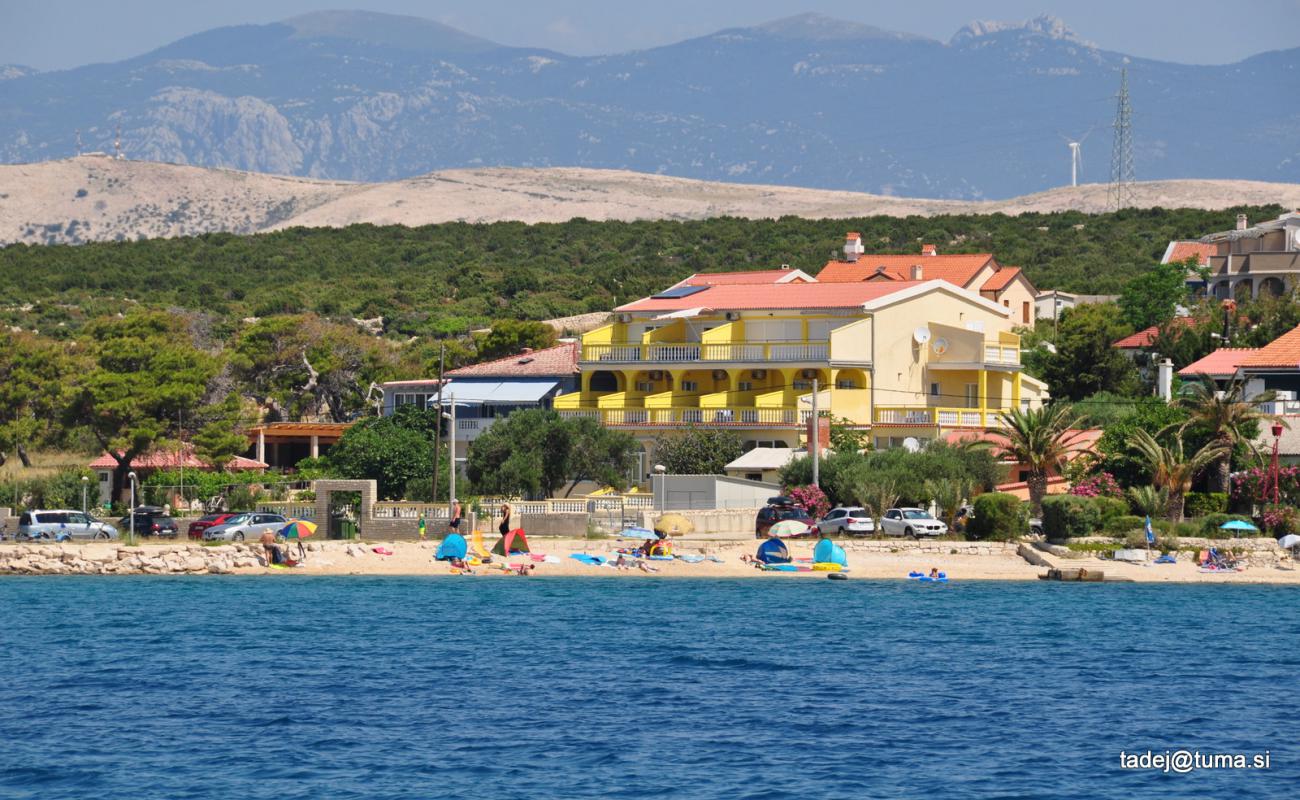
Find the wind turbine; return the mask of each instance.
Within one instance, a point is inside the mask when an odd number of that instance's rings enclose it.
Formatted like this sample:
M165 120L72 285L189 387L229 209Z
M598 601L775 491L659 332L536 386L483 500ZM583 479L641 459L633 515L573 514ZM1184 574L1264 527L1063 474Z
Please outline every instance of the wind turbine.
M1082 163L1081 146L1095 128L1095 126L1089 128L1083 136L1076 140L1062 134L1061 135L1066 142L1070 150L1071 156L1071 187L1077 187L1078 173Z

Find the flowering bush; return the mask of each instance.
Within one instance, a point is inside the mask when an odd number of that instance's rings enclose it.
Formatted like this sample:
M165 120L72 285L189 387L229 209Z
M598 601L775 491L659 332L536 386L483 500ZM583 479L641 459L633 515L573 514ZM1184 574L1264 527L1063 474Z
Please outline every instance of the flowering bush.
M1273 498L1270 471L1268 467L1254 467L1232 475L1231 480L1231 495L1235 506L1257 503L1271 503ZM1300 465L1280 467L1279 474L1279 499L1282 504L1295 505L1300 499Z
M814 485L789 488L787 495L798 505L807 510L814 519L821 519L830 509L830 503L825 493L818 487Z
M1077 482L1068 492L1073 495L1084 497L1104 497L1123 498L1123 491L1116 479L1109 472L1102 472L1096 475Z
M1300 528L1300 511L1293 507L1279 505L1266 507L1262 514L1262 522L1266 531L1277 537L1297 532Z

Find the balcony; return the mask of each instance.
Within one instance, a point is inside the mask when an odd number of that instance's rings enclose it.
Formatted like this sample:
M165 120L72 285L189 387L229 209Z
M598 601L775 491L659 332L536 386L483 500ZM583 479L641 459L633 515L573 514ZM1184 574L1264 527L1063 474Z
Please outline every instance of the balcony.
M565 409L558 412L562 417L587 417L596 419L608 427L684 427L696 425L715 427L779 428L799 428L805 425L809 415L809 411L801 411L791 408L765 408L743 407L713 408L679 408Z
M958 428L975 428L1002 427L1000 415L1002 409L994 408L982 409L974 408L931 407L877 407L873 417L875 425L889 425Z
M1020 351L1018 346L994 345L984 345L984 362L988 364L1016 365L1020 365Z
M585 364L621 364L640 363L663 364L688 364L700 362L824 362L828 360L830 348L828 341L809 342L692 343L687 342L639 344L587 344L583 346L580 361Z

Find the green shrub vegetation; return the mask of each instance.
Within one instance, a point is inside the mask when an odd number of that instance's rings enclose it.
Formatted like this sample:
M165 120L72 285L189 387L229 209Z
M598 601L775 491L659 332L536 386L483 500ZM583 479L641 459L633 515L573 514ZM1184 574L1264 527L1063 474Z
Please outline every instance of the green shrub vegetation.
M1007 541L1024 535L1028 529L1028 515L1027 510L1019 498L1010 494L993 492L977 496L973 502L974 515L969 524L966 532L968 538L976 540L994 540Z
M1043 499L1043 526L1046 537L1053 541L1061 541L1091 535L1101 529L1102 517L1100 508L1093 499L1069 495L1054 495Z
M1212 514L1225 514L1228 509L1228 494L1219 492L1188 492L1185 498L1185 505L1184 512L1187 517L1202 517Z

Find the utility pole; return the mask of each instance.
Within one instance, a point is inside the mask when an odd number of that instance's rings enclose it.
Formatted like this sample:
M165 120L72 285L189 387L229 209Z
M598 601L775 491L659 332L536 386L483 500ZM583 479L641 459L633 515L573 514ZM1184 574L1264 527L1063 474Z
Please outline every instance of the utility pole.
M437 407L433 461L433 472L432 499L435 504L438 498L438 488L439 466L442 418L442 392L445 351L445 342L440 346L440 352L438 372L437 401Z
M1108 195L1108 206L1113 210L1119 210L1126 207L1132 203L1133 184L1135 176L1132 130L1132 109L1128 90L1127 69L1121 69L1121 84L1116 99L1116 116L1113 124L1114 134L1112 154L1111 179Z
M815 377L812 382L811 422L810 443L812 454L813 475L812 480L814 486L819 486L820 437L819 432L818 400L819 388L819 380Z
M450 401L450 414L449 435L450 441L449 464L449 492L448 507L449 521L452 505L456 499L457 466L456 459L457 430L456 425L456 404L453 392L449 397Z

